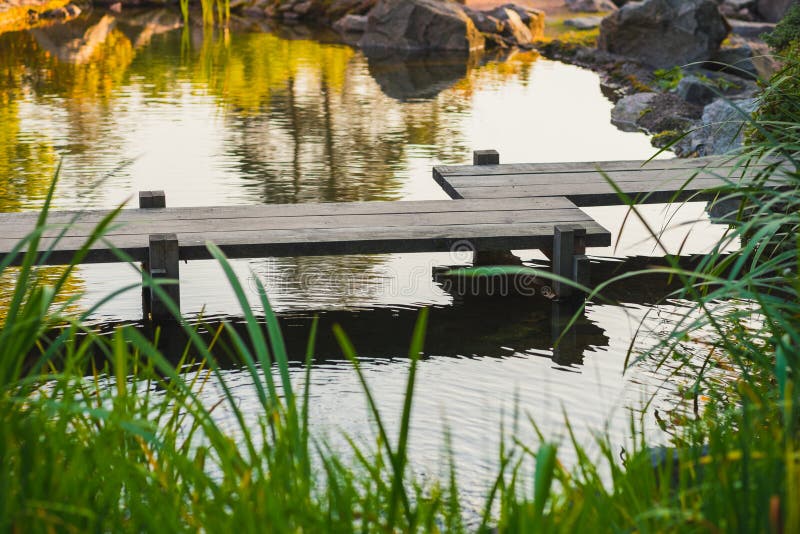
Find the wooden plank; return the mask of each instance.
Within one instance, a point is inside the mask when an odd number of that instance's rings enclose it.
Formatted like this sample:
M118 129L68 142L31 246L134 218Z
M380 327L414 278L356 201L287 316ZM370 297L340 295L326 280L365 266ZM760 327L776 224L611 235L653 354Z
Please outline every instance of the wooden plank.
M608 172L634 170L696 169L706 167L732 167L736 165L736 158L723 156L688 159L677 158L646 161L630 160L586 162L542 163L525 163L485 165L434 166L434 173L446 178L456 176L494 175L542 173L546 174L584 172L595 172L599 169Z
M613 187L607 183L587 183L585 184L569 184L501 187L475 187L461 188L457 191L464 199L487 198L502 198L532 196L565 195L578 206L591 205L585 203L594 201L593 197L601 197L605 200L610 200L612 205L621 203ZM652 193L660 193L659 198L669 198L669 194L675 194L678 198L716 187L720 184L716 179L696 179L683 190L681 195L677 194L683 185L680 181L666 182L659 181L631 182L625 183L624 192L630 196ZM609 198L608 193L614 194Z
M115 221L119 222L135 220L202 220L213 219L217 220L246 218L279 217L305 217L327 215L343 216L350 215L458 212L491 211L507 211L519 209L546 209L575 207L566 198L546 198L538 199L525 198L499 201L493 200L483 200L455 205L449 200L411 201L392 201L290 204L270 204L250 206L186 207L141 210L137 209L122 209ZM53 211L48 218L48 224L65 224L79 219L84 222L97 222L109 214L111 210ZM34 225L38 216L38 212L0 213L0 224L23 224Z
M451 186L457 190L464 187L504 187L538 185L580 184L593 183L607 183L607 178L601 173L595 173L531 174L499 175L466 177L460 176L447 179ZM742 181L747 182L752 180L752 173L742 176L742 174L728 176L724 175L715 175L705 172L693 172L682 169L661 170L617 171L606 176L621 186L628 183L651 182L691 182L695 180L716 180L720 186L735 185Z
M211 241L219 244L230 257L241 258L280 256L290 256L449 251L452 246L461 240L470 240L477 250L546 248L552 246L553 224L476 224L468 226L443 226L381 227L350 229L307 229L277 230L267 233L259 231L199 233L178 233L181 260L198 259L211 259L204 243ZM109 237L107 241L131 256L135 262L147 259L147 235L122 235ZM60 264L68 262L72 256L84 243L83 239L71 237L60 240L58 250L50 256L48 264ZM587 229L587 246L609 246L610 233L594 221L573 221ZM90 251L84 263L103 263L119 261L105 244L98 244ZM3 238L0 242L0 251L7 251L15 244L16 240ZM46 248L52 240L43 238L41 247Z
M179 233L184 232L209 232L224 231L228 232L254 230L266 232L279 229L352 228L381 226L386 227L433 226L442 225L470 225L478 223L493 224L504 224L592 220L589 216L580 211L576 206L570 209L544 209L530 210L409 214L376 215L288 217L276 218L249 218L217 220L213 219L193 220L161 221L142 220L120 223L108 231L107 235L128 235L158 233L166 229ZM77 223L66 227L55 227L46 231L44 236L57 236L63 231L65 236L73 237L90 236L94 228L94 224ZM9 227L4 233L6 238L21 238L27 235L31 229L15 225ZM451 201L453 205L461 202Z

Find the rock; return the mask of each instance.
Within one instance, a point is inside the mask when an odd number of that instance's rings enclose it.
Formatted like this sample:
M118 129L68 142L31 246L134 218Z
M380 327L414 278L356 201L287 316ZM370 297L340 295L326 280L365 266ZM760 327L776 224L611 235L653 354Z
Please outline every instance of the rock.
M326 10L326 16L331 20L338 20L347 14L362 15L366 14L371 9L375 6L376 0L334 0Z
M729 6L733 9L737 10L748 9L755 9L757 4L757 0L726 0L722 3Z
M39 14L39 17L43 19L58 20L67 20L76 17L81 13L81 9L76 4L68 4L65 6L45 11Z
M314 6L313 0L305 0L307 1L300 2L293 5L292 12L296 13L302 17L307 15L311 11Z
M756 13L756 0L723 0L719 6L719 10L729 21L732 20L753 21L757 18Z
M654 134L666 131L684 132L690 130L702 115L703 107L687 102L674 93L659 93L649 102L649 106L646 111L642 113L637 122L638 127L649 133Z
M569 10L575 12L592 12L590 13L598 12L615 11L619 8L615 3L610 0L566 0L566 5Z
M732 100L718 99L704 108L702 116L702 126L691 134L692 151L696 151L700 155L725 154L741 146L746 118L756 109L756 99L746 99Z
M601 24L597 47L605 51L631 57L656 68L665 68L709 59L718 49L728 32L729 27L720 13L714 0L646 0L627 4L604 19Z
M487 14L486 12L474 10L469 8L465 8L464 11L470 18L480 32L487 34L500 34L504 28L504 23L495 17Z
M522 20L518 13L515 10L504 7L500 7L491 11L488 17L499 21L501 28L500 34L505 37L518 44L531 44L533 41L533 35L527 25Z
M626 96L619 100L611 112L611 122L618 128L622 130L631 132L640 130L637 124L643 114L646 113L657 94L652 91L647 93L638 93Z
M675 89L675 93L684 100L692 104L704 106L714 100L717 96L715 90L710 86L708 82L692 75L687 75L682 78Z
M513 39L518 45L527 45L539 40L544 36L545 16L545 12L534 9L528 9L515 4L506 4L482 13L492 18L499 20L504 27L500 33L504 36Z
M758 0L756 9L759 14L765 21L772 22L778 22L786 13L794 0Z
M343 17L334 23L333 29L341 33L362 33L365 31L367 23L367 17L363 15L358 15L348 14Z
M365 33L359 43L360 47L366 49L386 49L415 51L432 50L449 50L465 52L483 49L485 45L485 39L459 5L453 2L432 0L379 0L368 16Z
M567 19L563 21L564 25L570 27L580 30L586 30L595 28L599 26L602 21L602 17L592 16L588 16L586 17L582 17Z
M775 23L763 22L752 22L736 20L728 20L732 34L751 39L759 38L762 34L772 32L776 25Z
M761 41L749 40L734 36L730 40L732 46L720 49L713 57L709 67L731 73L741 77L768 80L779 67L778 61L774 58L768 46Z
M254 6L247 6L242 11L242 15L246 17L255 19L259 18L263 18L267 16L264 9Z

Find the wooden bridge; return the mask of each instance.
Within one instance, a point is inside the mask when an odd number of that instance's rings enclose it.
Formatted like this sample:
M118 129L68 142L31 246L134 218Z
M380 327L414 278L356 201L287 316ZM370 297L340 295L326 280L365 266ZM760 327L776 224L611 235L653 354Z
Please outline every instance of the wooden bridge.
M179 261L211 258L205 243L214 242L230 258L449 251L467 242L475 251L505 251L513 249L540 249L552 259L552 271L569 279L582 280L588 266L585 247L609 246L612 235L579 208L624 203L599 169L603 169L623 193L639 203L714 198L710 189L731 183L725 172L734 168L720 160L655 160L646 165L639 161L588 163L520 164L501 165L496 151L475 151L473 166L435 166L432 176L454 200L434 201L361 202L221 207L167 208L163 191L140 192L138 209L123 209L104 238L93 246L82 263L122 262L115 249L123 252L153 277L179 280ZM47 229L39 246L40 264L68 264L109 210L52 212L49 217ZM0 262L11 253L20 240L34 231L38 213L1 213ZM154 319L165 319L170 314L155 295L145 294L143 311ZM161 286L175 302L180 302L179 284ZM556 284L554 288L561 299L569 296L570 288ZM715 168L715 174L702 173L707 166Z

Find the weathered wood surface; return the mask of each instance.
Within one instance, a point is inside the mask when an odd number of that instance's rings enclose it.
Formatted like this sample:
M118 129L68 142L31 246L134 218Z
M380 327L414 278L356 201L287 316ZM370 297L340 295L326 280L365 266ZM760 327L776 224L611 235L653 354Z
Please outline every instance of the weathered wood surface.
M693 160L655 160L645 164L640 161L625 161L590 163L512 164L472 166L442 166L434 168L433 177L452 199L505 199L565 197L579 206L613 205L624 203L608 179L612 180L619 189L638 203L656 203L691 200L709 200L715 196L714 188L748 183L757 167L746 173L727 158L702 158Z
M679 158L652 160L648 161L636 160L625 160L594 162L521 163L486 165L473 165L439 166L434 167L435 171L445 176L480 176L497 174L501 175L535 173L541 174L581 172L595 172L599 169L608 172L631 170L687 169L691 170L721 168L732 168L736 166L736 160L731 157L711 157L687 159Z
M610 234L566 198L446 201L370 202L187 208L159 208L122 210L102 242L95 244L83 262L100 263L120 261L114 247L136 261L148 261L148 235L170 233L177 234L180 260L210 259L205 243L214 242L231 258L447 251L459 241L467 240L479 250L551 248L555 224L575 224L585 228L588 246L604 246L610 244ZM107 215L108 211L53 212L39 249L43 251L52 246L53 250L45 261L49 264L67 263L85 242L97 222ZM0 214L0 222L4 230L0 239L0 259L6 256L19 241L34 229L37 214Z

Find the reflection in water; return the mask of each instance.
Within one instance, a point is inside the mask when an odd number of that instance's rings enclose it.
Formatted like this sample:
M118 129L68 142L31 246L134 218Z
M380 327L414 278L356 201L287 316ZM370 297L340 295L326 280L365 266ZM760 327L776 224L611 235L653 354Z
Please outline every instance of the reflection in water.
M467 163L473 148L497 148L506 162L644 159L653 153L643 134L618 132L609 122L610 103L601 95L596 74L520 52L506 58L474 58L467 61L370 58L347 46L310 40L300 26L284 33L224 31L221 35L182 25L170 11L104 13L95 11L61 25L0 36L0 212L39 208L60 157L65 158L55 200L56 208L116 206L139 190L165 189L169 206L446 198L430 177L432 165ZM304 344L309 315L322 310L325 333L333 321L343 323L365 355L376 359L363 365L388 414L397 412L407 362L402 359L417 306L433 306L427 358L421 368L413 444L420 467L435 476L444 420L451 428L466 487L483 494L484 475L492 471L500 417L512 413L515 401L548 431L562 429L561 408L565 408L582 439L613 414L610 426L614 440L625 434L628 418L620 409L659 388L662 376L639 367L625 380L620 375L634 327L654 302L626 287L617 296L621 304L592 304L567 341L554 350L552 303L539 297L529 300L459 299L431 282L431 266L456 264L449 255L406 254L350 257L260 259L233 264L243 281L257 276L266 282L292 345ZM351 369L339 362L330 336L320 338L321 363L313 376L314 419L321 428L365 433L366 411ZM237 304L218 267L209 261L182 265L182 308L190 313L227 317L237 314ZM90 307L113 289L138 280L139 273L124 264L80 267L72 283L86 290L79 304ZM101 327L140 317L140 295L122 296L95 316ZM227 371L247 413L252 389L236 368ZM594 210L608 220L622 220L625 212ZM0 300L7 298L7 280L2 280Z

